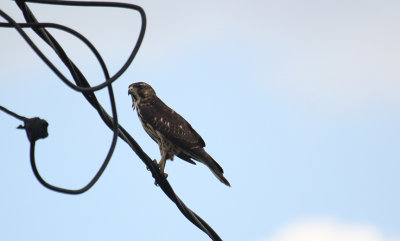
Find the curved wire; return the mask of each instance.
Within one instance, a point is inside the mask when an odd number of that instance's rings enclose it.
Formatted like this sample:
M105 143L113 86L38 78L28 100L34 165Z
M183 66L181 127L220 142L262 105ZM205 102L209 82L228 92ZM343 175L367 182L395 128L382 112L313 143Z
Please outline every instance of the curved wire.
M135 57L143 41L147 23L145 11L141 7L137 5L124 3L114 2L98 2L94 1L92 2L76 1L72 1L56 0L58 1L50 0L22 0L25 2L37 3L46 4L61 5L72 6L95 7L113 7L130 9L138 11L141 17L141 27L137 41L133 50L125 63L110 79L109 82L113 82L123 74L127 69ZM101 89L102 84L89 88L94 91L100 89ZM107 85L105 82L103 87ZM22 1L18 0L16 1Z
M118 136L118 117L116 109L116 105L111 85L108 86L110 99L113 115L113 135L111 144L109 150L103 163L93 178L83 187L75 190L58 187L50 184L43 179L37 169L34 157L31 149L31 166L34 173L39 182L44 186L54 191L69 194L80 194L85 192L91 188L98 180L101 176L105 170L110 160L115 149ZM68 32L72 34L82 40L90 49L93 52L102 68L106 80L109 79L109 74L104 61L99 53L95 47L82 35L74 30L62 25L50 23L30 23L19 25L11 18L0 9L0 15L10 22L9 24L0 23L0 26L10 27L10 26L14 27L18 25L22 31L22 27L51 27L63 30Z
M115 149L118 135L118 127L117 118L115 118L115 128L114 133L111 145L108 153L103 163L93 178L83 187L75 190L58 187L48 183L42 177L37 169L35 158L35 141L31 141L30 150L30 154L31 166L34 174L38 181L44 186L54 191L63 193L68 194L75 194L73 195L81 194L89 190L99 179L105 170L110 160ZM114 98L112 101L114 106L115 106Z
M15 21L2 15L21 35L37 54L53 71L61 80L71 88L77 91L85 92L86 91L96 91L101 89L107 86L112 83L124 73L132 62L137 54L142 42L143 42L146 26L146 16L144 10L139 6L131 4L122 3L100 2L90 2L68 1L63 1L59 0L55 1L35 0L29 1L24 1L16 0L17 4L22 4L23 2L27 2L47 4L61 5L76 6L99 7L107 7L111 6L115 7L131 9L138 11L140 13L142 22L141 27L138 38L134 47L131 53L126 61L122 66L113 76L109 78L104 82L98 85L91 87L82 87L75 85L58 70L51 62L40 50L33 42L29 37Z
M92 51L99 63L104 73L107 80L106 82L102 83L102 84L106 83L110 83L109 80L109 75L108 70L105 63L97 49L94 46L88 39L81 34L75 30L63 25L54 23L16 23L22 28L44 27L51 28L53 28L65 31L73 35L79 39L86 44L91 51ZM6 23L0 22L0 27L6 27L15 28L15 25L11 23ZM0 15L4 16L4 11L3 13L0 9Z
M69 70L77 86L70 84L78 88L70 87L81 92L89 102L98 112L105 124L115 132L118 128L118 134L132 149L145 164L149 169L161 188L167 196L171 199L186 218L209 236L213 240L221 240L217 233L202 219L185 205L175 193L171 186L160 171L158 167L142 149L126 130L115 121L116 113L113 108L113 118L107 113L97 100L92 88L78 68L68 57L62 48L50 33L42 27L31 27L46 43L52 47ZM74 2L62 1L40 0L16 0L17 4L23 12L24 16L28 23L38 23L25 2L82 6L94 6L124 7L127 5L138 7L137 11L141 11L143 35L146 22L144 11L139 6L119 3L97 2ZM34 159L34 155L35 141L31 142L31 151L30 153L32 166L35 172L38 174ZM112 77L119 77L126 69L135 56L131 55L131 61L127 60L126 64ZM110 78L106 78L106 80L103 84L107 86L106 82L109 82L109 88L110 99L114 99ZM11 23L15 26L16 30L23 36L23 29L18 24L7 19ZM34 50L36 46L28 38L23 38ZM53 190L54 186L44 182L40 182L44 185ZM56 69L51 68L51 63L49 64L42 58L43 61L56 73ZM143 38L139 38L135 48L139 46ZM39 52L34 51L40 56ZM40 175L35 176L39 179Z

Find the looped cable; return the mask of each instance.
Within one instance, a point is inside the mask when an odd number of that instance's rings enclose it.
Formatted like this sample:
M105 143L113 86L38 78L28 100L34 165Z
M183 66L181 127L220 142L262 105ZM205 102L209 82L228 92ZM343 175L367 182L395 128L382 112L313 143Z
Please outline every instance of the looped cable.
M67 1L59 0L16 0L16 3L23 13L27 23L17 23L5 13L0 10L0 15L6 19L8 23L0 23L0 27L14 27L35 52L64 83L71 88L82 93L85 98L97 111L100 117L104 122L114 133L110 149L102 165L99 170L90 182L83 188L76 190L70 190L54 186L46 182L40 175L36 167L35 156L35 144L37 139L47 137L47 127L41 119L37 118L28 119L18 115L0 106L0 109L25 122L23 127L26 131L31 144L30 149L30 157L32 169L39 182L46 187L54 191L70 194L80 194L90 189L100 177L108 164L116 145L117 136L124 140L144 163L151 172L156 181L165 194L171 199L186 218L209 236L213 240L219 241L221 239L215 231L202 219L185 205L175 193L168 181L160 171L158 167L146 153L142 149L129 133L118 123L118 119L114 95L112 88L112 83L124 73L135 57L143 40L146 27L146 16L144 11L141 7L136 5L123 3L100 2ZM101 56L93 45L82 35L74 30L62 25L51 23L39 23L27 5L26 2L35 3L61 5L93 7L113 7L124 8L138 11L141 17L141 29L136 43L130 55L122 67L111 77L110 77L106 66ZM105 81L97 86L91 87L89 83L76 65L69 58L61 46L51 34L45 29L49 27L63 30L75 36L81 40L86 44L96 57L103 71L105 77ZM50 46L55 52L68 69L72 76L75 83L75 85L63 75L40 50L23 30L26 26L30 28ZM112 115L111 117L98 101L94 92L107 86L111 105ZM39 131L30 131L32 128ZM44 132L42 127L45 127L46 132ZM34 133L30 135L29 132Z

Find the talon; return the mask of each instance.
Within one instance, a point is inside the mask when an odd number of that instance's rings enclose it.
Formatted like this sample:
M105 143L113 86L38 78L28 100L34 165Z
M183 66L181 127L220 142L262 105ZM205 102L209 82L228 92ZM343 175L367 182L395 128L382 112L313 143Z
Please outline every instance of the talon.
M159 185L156 179L154 182L154 185L159 186ZM168 174L167 173L163 173L164 175L165 180L168 176Z
M154 159L153 161L158 167L161 173L162 174L163 174L165 179L166 177L167 179L168 175L167 173L164 173L165 165L166 161L165 156L162 156L161 160L160 160L158 164L157 161ZM154 184L157 186L159 185L157 181L155 180Z
M158 164L156 159L154 159L153 161L159 168L159 164ZM150 171L150 169L147 165L146 167L147 171Z

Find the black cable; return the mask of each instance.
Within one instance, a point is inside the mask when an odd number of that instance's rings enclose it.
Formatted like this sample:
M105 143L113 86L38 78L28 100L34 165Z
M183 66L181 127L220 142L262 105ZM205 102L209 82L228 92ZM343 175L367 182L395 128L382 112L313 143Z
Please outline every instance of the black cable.
M105 75L105 78L109 77L108 71L105 63L97 49L95 47L88 39L78 32L66 26L54 23L16 23L16 25L15 25L11 23L4 23L0 22L0 27L8 27L13 28L17 25L22 28L27 28L42 27L53 28L65 31L73 35L79 39L86 44L93 53L97 59ZM108 79L107 81L102 83L103 84L97 85L99 86L110 82ZM4 17L4 11L3 13L0 9L0 15ZM96 89L92 91L96 91L98 89ZM90 88L91 89L94 87Z
M146 18L144 10L139 6L131 4L120 3L102 2L91 2L69 1L39 1L41 0L23 1L18 0L15 2L19 5L23 3L26 7L25 2L49 4L59 5L80 6L103 7L115 7L131 9L136 10L140 13L142 23L138 38L136 44L131 53L126 61L122 66L113 76L109 78L104 82L96 86L92 87L82 87L74 85L71 81L62 74L40 50L23 30L20 26L1 10L1 16L5 18L9 23L10 25L3 24L3 26L9 27L11 25L15 28L28 43L36 53L53 71L61 80L71 88L77 91L95 91L103 88L107 86L121 76L127 69L137 54L143 40L145 32L146 26ZM53 27L60 28L60 29L64 27L63 31L64 30L73 34L76 35L76 31L72 32L71 29L58 25ZM33 23L38 25L32 27L39 27L42 23ZM32 15L27 15L24 17L32 17ZM31 19L31 21L35 20L36 19Z
M19 115L9 110L2 106L0 106L0 109L10 115L22 121L24 121L28 118Z
M128 67L135 57L138 50L143 39L146 26L146 18L143 9L138 6L130 4L105 2L58 1L42 0L31 0L33 1L16 0L17 5L19 6L23 13L28 25L18 24L10 18L5 17L8 22L7 26L12 25L42 59L68 86L77 91L80 91L88 101L98 112L100 116L107 126L113 130L115 137L116 133L124 140L147 166L163 191L177 206L186 218L202 230L213 240L221 240L217 233L203 220L183 203L175 193L167 180L161 173L158 167L142 149L123 127L118 124L117 115L115 105L114 97L111 85ZM79 37L80 34L73 34L74 31L64 26L45 23L38 23L25 2L79 6L114 7L118 7L132 9L140 12L142 20L141 30L133 51L127 61L117 73L111 78L108 76L108 72L105 65L101 63L101 57L94 48L83 36ZM57 28L68 32L80 38L92 51L96 56L99 61L105 75L106 81L99 85L91 87L79 69L68 57L60 45L54 38L45 28L47 24L47 27ZM62 79L62 75L40 51L29 38L21 28L29 25L32 24L31 28L54 50L66 66L72 75L76 85L66 79ZM108 87L112 108L113 116L112 118L99 103L93 91L106 87ZM35 147L35 141L30 139L31 143L30 156L32 168L37 179L45 186L53 190L67 193L64 189L52 186L43 180L36 168L34 151ZM103 172L112 154L110 152L103 164L98 173ZM87 190L100 178L97 174L87 186ZM110 150L115 147L114 139ZM73 195L79 193L69 193ZM5 13L0 15L4 17Z
M136 42L135 46L127 60L123 65L120 70L119 70L107 81L111 82L115 81L115 79L119 78L127 69L135 57L143 41L146 28L147 24L146 15L144 11L140 6L132 4L113 2L99 2L93 1L89 2L81 1L46 0L45 0L15 0L18 2L26 2L47 4L60 5L72 6L93 7L112 7L129 9L138 11L141 17L141 26L138 38ZM102 88L108 84L103 83L104 86L100 85L89 88L94 91L98 89Z
M111 158L116 145L118 134L118 120L115 101L113 94L112 87L108 86L113 115L113 123L116 123L113 127L113 136L110 148L103 163L95 175L88 184L81 188L74 190L63 188L58 187L50 184L43 179L38 171L36 166L35 159L32 159L32 154L34 154L31 149L31 166L35 176L42 185L54 191L55 191L67 194L80 194L85 192L89 190L98 180L101 176L105 170ZM106 79L109 79L108 71L104 62L101 56L98 52L96 48L82 35L74 30L62 25L50 23L33 23L18 25L14 20L1 10L0 11L0 15L6 19L10 24L1 23L0 26L6 27L10 27L10 25L18 29L19 28L20 35L24 35L28 38L24 38L33 49L34 44L27 35L23 32L22 27L42 27L46 26L60 29L68 32L72 34L82 40L92 51L94 53L102 68ZM31 148L34 146L34 142L29 138L31 142ZM27 129L28 138L30 135ZM33 45L30 44L31 41ZM40 54L42 52L39 50ZM22 30L23 34L21 34Z

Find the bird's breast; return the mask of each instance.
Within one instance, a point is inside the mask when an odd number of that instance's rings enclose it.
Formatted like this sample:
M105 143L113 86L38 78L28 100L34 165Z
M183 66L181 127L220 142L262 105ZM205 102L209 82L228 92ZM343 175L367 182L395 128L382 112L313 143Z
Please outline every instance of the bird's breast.
M139 115L140 110L139 105L140 100L133 100L133 108L137 110L137 111Z

